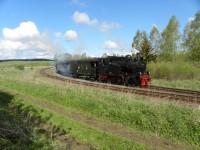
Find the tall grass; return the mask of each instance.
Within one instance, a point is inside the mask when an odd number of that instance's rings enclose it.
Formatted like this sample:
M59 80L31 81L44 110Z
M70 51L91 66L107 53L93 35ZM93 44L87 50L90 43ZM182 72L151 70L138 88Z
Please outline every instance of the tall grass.
M135 143L135 142L125 138L119 136L115 136L111 134L104 132L86 125L74 120L68 118L61 114L56 113L52 111L50 111L44 108L39 107L33 103L31 103L25 100L20 99L19 98L17 102L21 105L22 102L23 104L21 109L27 111L33 115L38 117L43 121L44 121L49 124L50 124L56 128L63 130L69 135L84 143L88 143L93 146L93 148L97 149L108 150L114 149L119 150L125 150L123 149L129 150L133 150L131 149L138 150L147 150L152 148L147 147L144 145Z
M179 140L194 144L195 145L199 145L200 141L199 137L200 133L200 122L198 122L200 116L200 112L196 110L189 108L171 104L162 103L156 104L152 102L148 102L148 100L143 97L137 96L131 96L127 97L126 95L115 94L110 92L105 92L97 90L88 89L84 89L80 87L76 86L71 86L59 87L54 85L44 84L37 84L28 82L16 81L0 81L1 85L10 88L20 91L33 96L39 97L66 107L88 113L102 119L104 119L120 123L124 125L141 131L150 132L161 136Z

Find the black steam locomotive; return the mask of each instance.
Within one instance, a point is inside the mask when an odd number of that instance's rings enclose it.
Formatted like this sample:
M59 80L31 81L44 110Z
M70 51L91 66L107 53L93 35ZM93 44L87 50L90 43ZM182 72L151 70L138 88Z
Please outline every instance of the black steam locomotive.
M131 86L139 86L144 87L148 86L148 82L150 81L149 73L147 72L146 71L146 64L143 60L139 53L138 53L134 59L129 55L128 55L124 57L113 56L109 56L105 58L95 58L84 60L78 60L62 61L56 60L56 70L59 74L76 78L80 78L88 80L94 80L100 82L115 84Z

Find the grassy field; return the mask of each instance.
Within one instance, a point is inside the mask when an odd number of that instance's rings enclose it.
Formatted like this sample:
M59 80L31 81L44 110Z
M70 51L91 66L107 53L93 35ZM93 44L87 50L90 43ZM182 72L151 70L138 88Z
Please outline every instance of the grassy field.
M0 62L0 68L13 67L21 66L28 67L44 66L52 65L54 63L51 61L3 61L5 62Z
M21 110L25 110L44 121L47 124L53 125L61 130L65 131L66 134L91 148L100 149L196 149L200 148L200 111L195 108L177 103L164 102L150 98L128 94L115 93L108 91L97 89L93 89L71 84L65 84L61 82L47 79L42 77L37 74L37 71L44 66L48 66L48 63L39 62L30 63L26 64L26 62L4 62L0 64L1 75L0 73L0 88L13 96L12 103L16 107L20 104L22 104ZM160 84L155 79L154 84ZM24 67L15 67L20 65Z

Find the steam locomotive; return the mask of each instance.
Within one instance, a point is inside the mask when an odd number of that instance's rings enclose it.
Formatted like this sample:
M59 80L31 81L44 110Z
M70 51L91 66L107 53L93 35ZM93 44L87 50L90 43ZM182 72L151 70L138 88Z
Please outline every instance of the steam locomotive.
M140 54L138 53L134 59L129 55L121 57L115 56L109 56L105 58L95 58L84 60L64 60L60 61L59 59L56 59L56 70L59 74L75 78L79 78L83 79L90 80L107 83L122 85L131 86L136 86L147 87L149 83L150 79L149 73L146 70L146 64Z

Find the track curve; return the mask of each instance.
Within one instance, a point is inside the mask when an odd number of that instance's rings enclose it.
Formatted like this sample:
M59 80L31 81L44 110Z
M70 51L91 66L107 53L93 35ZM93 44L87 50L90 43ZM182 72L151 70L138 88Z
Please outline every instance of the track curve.
M175 100L184 101L184 102L200 104L200 91L196 91L181 89L171 88L155 86L149 86L149 88L144 88L130 87L115 85L103 83L93 82L67 77L55 73L50 72L54 68L50 67L52 68L44 68L39 71L40 75L44 76L45 77L62 81L87 86L100 88L107 89L120 92L129 93L133 93L135 94L149 96L161 98L166 98L170 100Z

